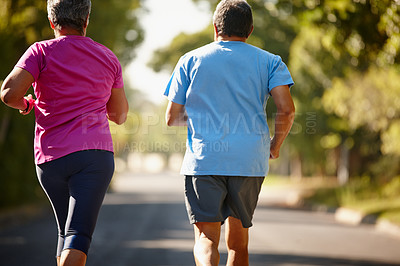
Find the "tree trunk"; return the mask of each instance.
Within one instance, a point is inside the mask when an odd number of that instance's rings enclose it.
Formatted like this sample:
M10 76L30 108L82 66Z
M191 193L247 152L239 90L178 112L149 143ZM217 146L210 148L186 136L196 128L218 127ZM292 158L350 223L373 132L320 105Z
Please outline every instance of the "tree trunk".
M299 155L297 154L295 157L294 156L290 162L290 178L296 180L300 180L302 177L302 170L301 159Z
M338 165L337 175L338 181L340 185L343 185L347 183L349 178L349 149L346 144L345 142L343 143L342 143L340 147L340 151Z

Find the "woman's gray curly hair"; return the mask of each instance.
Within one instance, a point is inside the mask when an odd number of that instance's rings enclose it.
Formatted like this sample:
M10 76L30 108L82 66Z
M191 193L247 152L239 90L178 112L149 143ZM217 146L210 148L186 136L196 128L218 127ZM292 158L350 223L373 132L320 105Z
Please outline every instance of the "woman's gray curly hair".
M53 24L57 30L61 30L61 28L66 27L74 29L82 33L86 23L87 18L90 13L91 7L91 0L47 0L47 10L49 19Z

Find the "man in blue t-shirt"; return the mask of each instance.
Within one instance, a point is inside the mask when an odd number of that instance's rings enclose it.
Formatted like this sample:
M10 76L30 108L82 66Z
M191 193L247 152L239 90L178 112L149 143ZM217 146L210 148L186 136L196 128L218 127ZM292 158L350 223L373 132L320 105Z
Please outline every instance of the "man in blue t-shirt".
M243 0L223 0L218 4L213 19L215 35L215 41L182 56L176 66L164 94L170 100L166 113L167 126L188 126L187 148L180 174L185 175L185 186L186 206L190 222L194 224L195 234L194 254L197 265L218 265L219 261L218 245L220 236L221 224L226 221L226 240L228 251L228 265L248 265L248 228L252 226L252 219L263 180L268 171L268 159L278 158L281 145L289 132L294 120L294 106L290 92L293 81L287 68L280 57L246 43L253 29L253 21L251 7ZM265 109L267 100L271 95L277 107L274 138L270 139Z

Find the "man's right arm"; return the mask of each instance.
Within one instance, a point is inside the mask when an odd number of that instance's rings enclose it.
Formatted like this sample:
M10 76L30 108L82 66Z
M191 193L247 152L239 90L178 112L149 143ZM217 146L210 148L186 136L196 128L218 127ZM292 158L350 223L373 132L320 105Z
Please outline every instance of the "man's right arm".
M290 92L289 85L283 85L275 87L271 90L271 94L277 108L277 113L275 119L275 133L272 139L270 147L270 159L275 159L279 157L279 151L282 144L285 139L288 135L294 121L295 108Z

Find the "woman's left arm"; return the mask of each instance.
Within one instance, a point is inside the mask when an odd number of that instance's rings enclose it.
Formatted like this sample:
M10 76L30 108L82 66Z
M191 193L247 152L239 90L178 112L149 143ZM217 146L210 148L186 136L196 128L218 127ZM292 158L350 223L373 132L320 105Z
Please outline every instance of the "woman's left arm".
M129 110L129 106L124 89L123 87L121 88L113 88L111 91L111 95L106 105L107 111L107 116L109 120L114 122L119 125L123 124L126 121L128 112Z
M24 97L27 91L30 87L34 81L33 76L27 71L16 66L6 78L3 83L1 87L1 100L7 105L15 109L19 109L22 114L28 114L32 110L34 102L31 95Z

